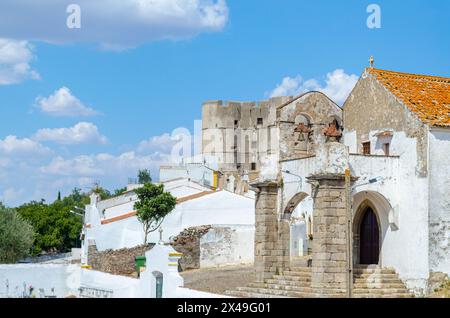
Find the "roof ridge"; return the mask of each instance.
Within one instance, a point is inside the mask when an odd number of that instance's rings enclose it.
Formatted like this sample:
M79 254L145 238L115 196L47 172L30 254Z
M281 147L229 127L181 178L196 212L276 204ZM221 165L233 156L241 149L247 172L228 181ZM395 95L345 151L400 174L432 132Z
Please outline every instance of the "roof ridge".
M280 105L276 106L276 110L282 109L283 108L300 99L305 96L309 94L315 93L319 93L323 95L329 100L336 106L340 109L342 110L342 107L341 107L334 101L324 93L320 91L316 90L310 90L312 91L307 91L300 94L291 98L291 99L285 102Z
M365 73L373 76L375 80L383 86L414 114L416 115L421 122L429 126L450 127L450 78L426 75L421 75L369 68L366 68Z
M401 72L388 70L372 68L367 68L370 72L374 72L376 73L383 72L397 75L402 76L412 77L423 78L427 78L427 79L450 82L450 77L446 77L431 75L420 74L412 73Z

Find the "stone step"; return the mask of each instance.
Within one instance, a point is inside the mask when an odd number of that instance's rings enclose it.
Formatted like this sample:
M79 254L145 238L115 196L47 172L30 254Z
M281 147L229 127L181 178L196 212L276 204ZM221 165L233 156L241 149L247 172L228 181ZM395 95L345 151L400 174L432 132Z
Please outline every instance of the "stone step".
M400 279L396 278L386 278L388 279L379 278L369 279L371 278L364 279L356 278L358 279L354 279L354 284L373 284L377 285L384 284L403 284L403 283Z
M291 298L289 297L281 296L265 294L254 293L241 291L237 291L233 290L235 291L228 291L227 290L226 295L240 298Z
M311 273L299 271L284 271L282 275L283 276L288 276L305 277L309 277L309 279L312 275Z
M291 272L298 272L307 273L311 274L312 273L312 269L309 267L292 267L288 270Z
M366 273L362 274L354 274L354 278L356 279L360 278L363 279L398 279L398 275L396 274L385 274L375 273L369 274Z
M257 294L265 294L269 295L282 296L298 298L310 298L311 294L309 293L293 291L279 290L270 289L266 288L260 288L244 287L240 287L236 290L240 292L245 292Z
M393 269L380 268L366 269L362 269L354 268L353 270L354 274L396 274L395 270Z
M408 292L405 288L401 289L403 288L398 289L392 288L387 289L381 288L372 289L358 288L359 289L354 289L353 292L355 294L401 294L408 293Z
M308 281L291 280L287 280L283 278L279 278L277 279L269 279L265 280L265 283L270 284L275 284L293 286L297 286L301 287L306 286L310 286L311 282L310 280Z
M283 284L273 283L272 283L252 283L248 285L248 287L257 288L271 289L276 290L280 290L293 291L305 293L311 293L312 291L311 287L307 286L284 285Z
M354 286L355 289L376 289L380 288L389 289L389 288L400 289L405 288L404 284L402 283L369 283L365 282L363 283L355 283Z
M271 278L274 279L283 281L300 282L306 283L311 282L311 277L292 276L288 276L276 275Z
M356 298L414 298L414 295L408 293L404 294L403 293L401 294L387 294L383 295L371 294L354 294L353 297Z

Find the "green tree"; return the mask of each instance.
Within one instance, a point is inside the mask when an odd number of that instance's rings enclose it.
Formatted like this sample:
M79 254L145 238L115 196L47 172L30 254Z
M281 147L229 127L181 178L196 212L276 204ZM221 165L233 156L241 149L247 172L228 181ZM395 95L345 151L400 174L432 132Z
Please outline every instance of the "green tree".
M116 196L120 195L127 191L127 187L123 187L124 188L115 189L114 192L114 194L112 195Z
M152 181L151 174L150 176L150 171L146 169L142 169L144 170L139 170L138 175L138 183L140 184L144 184L151 183Z
M24 219L13 209L6 208L1 202L0 204L0 263L15 263L19 260L29 255L34 239L34 233L32 225Z
M169 193L164 191L164 185L157 185L150 183L146 183L143 187L135 190L139 200L135 203L134 207L137 211L138 220L142 223L144 231L144 244L147 244L147 238L149 233L156 231L163 221L165 217L176 207L176 198Z
M51 204L47 204L44 200L40 201L33 201L16 208L19 214L31 223L36 233L32 252L34 256L44 251L47 252L64 252L70 250L70 248L78 246L79 242L79 236L82 228L83 218L71 212L83 213L85 204L89 204L89 197L79 189L75 188L70 195Z
M112 195L109 190L105 189L101 187L97 187L97 188L93 190L93 192L99 195L101 200L105 200L111 197Z

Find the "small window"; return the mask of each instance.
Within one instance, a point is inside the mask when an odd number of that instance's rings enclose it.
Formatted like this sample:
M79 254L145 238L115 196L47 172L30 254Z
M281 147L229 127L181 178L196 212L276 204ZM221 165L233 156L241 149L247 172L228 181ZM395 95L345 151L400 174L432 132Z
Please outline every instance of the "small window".
M257 118L257 125L263 125L263 118Z
M254 171L256 170L256 163L251 163L251 170Z
M390 156L390 143L385 143L383 144L383 148L385 155L386 156Z
M235 120L234 123L235 126L238 126L238 120Z
M363 154L366 155L370 155L371 153L370 149L371 147L370 142L364 142L363 144L362 142L363 148Z

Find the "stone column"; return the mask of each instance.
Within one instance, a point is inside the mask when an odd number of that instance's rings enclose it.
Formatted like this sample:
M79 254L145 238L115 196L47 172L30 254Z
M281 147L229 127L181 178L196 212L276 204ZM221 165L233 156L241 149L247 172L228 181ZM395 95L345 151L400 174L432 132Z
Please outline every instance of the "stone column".
M255 227L255 258L254 260L256 272L256 278L258 282L262 282L266 279L277 273L279 252L278 231L277 200L278 194L278 182L268 181L270 182L264 182L252 184L252 187L257 188L256 204Z
M312 249L312 281L311 286L315 297L325 297L331 294L340 294L344 297L346 296L348 275L347 252L347 224L345 198L345 179L344 175L315 175L307 178L316 184L315 192L313 189L314 207L313 242Z
M346 208L347 192L345 178L345 173L349 166L349 156L347 148L340 143L330 142L321 146L316 155L317 163L316 172L307 179L312 185L312 196L314 200L313 225L312 264L312 280L311 285L314 296L319 297L324 297L335 295L346 297L353 280L350 274L351 266L349 262L348 239L347 235L349 230L348 221L348 212ZM358 178L352 177L349 186Z

